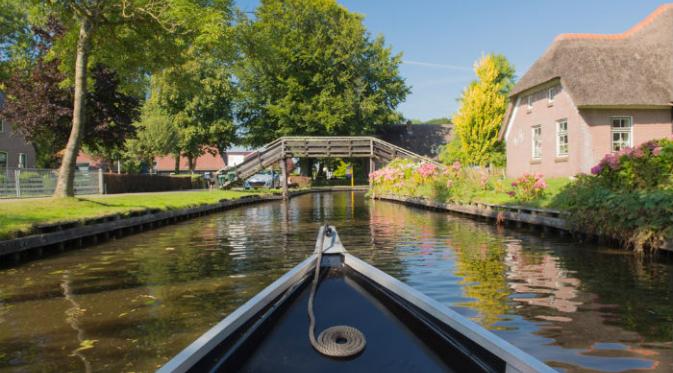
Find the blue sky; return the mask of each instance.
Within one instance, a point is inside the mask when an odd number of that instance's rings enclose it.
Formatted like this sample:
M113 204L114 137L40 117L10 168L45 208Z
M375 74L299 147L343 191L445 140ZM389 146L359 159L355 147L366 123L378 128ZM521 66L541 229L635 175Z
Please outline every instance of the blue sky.
M382 34L395 52L403 52L405 62L401 67L401 74L412 88L412 92L398 109L408 118L426 120L437 117L449 116L459 108L457 101L464 87L473 79L472 64L484 53L495 52L504 54L514 65L518 76L522 75L545 50L557 34L569 32L588 33L621 33L637 23L664 2L648 0L564 0L560 1L538 0L473 0L469 1L427 0L338 0L350 10L365 15L365 25L373 35ZM237 0L238 6L247 11L254 10L258 0Z

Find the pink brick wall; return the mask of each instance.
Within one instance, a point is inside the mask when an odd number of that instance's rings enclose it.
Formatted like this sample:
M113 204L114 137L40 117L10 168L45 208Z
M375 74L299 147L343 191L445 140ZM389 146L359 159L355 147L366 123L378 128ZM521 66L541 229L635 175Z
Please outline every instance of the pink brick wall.
M507 176L518 177L525 173L541 173L548 177L571 176L581 172L586 173L611 149L611 138L610 117L615 116L630 116L634 119L633 138L634 146L651 139L670 136L673 132L671 109L577 109L568 93L560 84L555 84L556 93L553 103L549 104L547 98L548 86L536 91L532 91L533 107L529 111L527 107L527 92L521 95L516 112L513 116L505 136L507 160ZM556 153L556 122L565 118L568 123L568 157L558 157ZM540 160L532 160L532 128L536 125L542 125L542 156Z

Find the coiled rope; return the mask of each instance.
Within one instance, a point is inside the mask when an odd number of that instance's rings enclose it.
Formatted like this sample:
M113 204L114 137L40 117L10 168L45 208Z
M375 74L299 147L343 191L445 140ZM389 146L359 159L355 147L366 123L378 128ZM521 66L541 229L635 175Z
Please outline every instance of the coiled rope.
M324 355L332 357L348 357L353 356L359 353L365 348L366 342L365 338L362 332L355 328L350 326L344 325L333 326L322 331L316 340L315 334L315 326L314 299L319 279L320 266L323 250L325 236L329 237L332 233L330 227L326 224L324 227L320 240L320 246L316 263L312 285L308 303L309 329L308 333L311 345L319 352Z

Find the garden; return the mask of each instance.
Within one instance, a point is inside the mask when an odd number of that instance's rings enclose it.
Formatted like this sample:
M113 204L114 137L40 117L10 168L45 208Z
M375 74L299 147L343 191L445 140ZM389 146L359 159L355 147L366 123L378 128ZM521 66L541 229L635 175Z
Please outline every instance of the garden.
M397 158L386 167L369 174L373 194L424 198L435 202L452 203L469 203L476 202L506 205L520 205L561 210L565 219L575 231L617 239L625 246L640 250L662 247L673 239L673 139L652 140L635 148L626 148L619 152L606 155L591 171L591 175L581 174L571 178L546 178L541 174L527 174L515 179L507 178L502 169L467 167L457 161L447 165L438 165L431 163L419 163Z

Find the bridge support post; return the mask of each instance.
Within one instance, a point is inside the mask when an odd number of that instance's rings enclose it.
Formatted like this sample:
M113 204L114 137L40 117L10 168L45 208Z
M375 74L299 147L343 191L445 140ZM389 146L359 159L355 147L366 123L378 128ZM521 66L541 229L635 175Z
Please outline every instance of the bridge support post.
M375 171L376 170L376 166L374 157L371 157L369 160L369 173L371 173ZM371 178L368 178L369 182L369 187L371 190L372 186L372 183Z
M287 200L289 195L288 190L288 183L287 166L287 162L285 158L281 158L280 162L281 172L281 181L282 193L283 199Z

